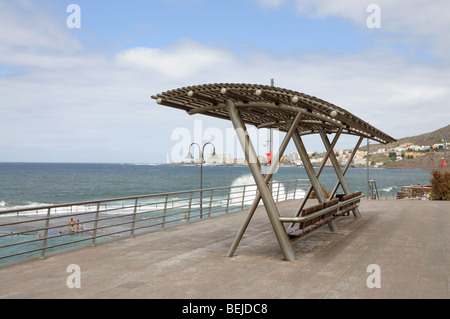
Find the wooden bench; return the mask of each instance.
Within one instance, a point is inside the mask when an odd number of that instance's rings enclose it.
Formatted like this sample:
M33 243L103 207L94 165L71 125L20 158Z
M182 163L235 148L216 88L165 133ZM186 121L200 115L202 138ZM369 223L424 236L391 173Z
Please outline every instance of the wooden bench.
M352 210L356 209L359 205L362 193L363 192L359 191L354 193L342 196L340 200L340 202L345 202L354 199L356 200L352 201L351 201L339 207L337 211L334 216L336 217L339 216L348 215Z
M335 218L347 214L358 207L361 199L364 195L360 191L358 192L343 196L339 199L335 198L327 202L303 209L299 217L280 217L280 221L284 223L288 222L296 224L298 223L298 227L296 226L290 227L287 231L288 236L292 238L300 237L312 231L317 229L323 225L332 221ZM330 228L333 226L330 223Z
M331 221L336 213L338 209L337 205L339 201L338 199L333 199L333 200L320 204L306 208L301 211L300 218L293 218L297 219L299 224L298 227L294 226L288 229L287 233L289 237L299 237L305 235L310 232L317 229L323 225ZM283 218L279 218L284 222L288 222L289 220Z

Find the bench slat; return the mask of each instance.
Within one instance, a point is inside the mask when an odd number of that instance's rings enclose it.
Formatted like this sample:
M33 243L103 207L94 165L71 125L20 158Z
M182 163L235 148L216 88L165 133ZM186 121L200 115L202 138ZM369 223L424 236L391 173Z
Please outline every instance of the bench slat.
M289 237L300 237L318 228L334 219L337 216L339 216L358 207L360 201L362 197L361 192L357 192L352 194L346 195L346 200L340 201L336 198L325 203L316 205L303 209L299 217L288 218L284 217L280 217L280 221L283 222L299 223L298 227L294 226L288 229L287 233ZM347 201L350 201L341 205L340 203Z

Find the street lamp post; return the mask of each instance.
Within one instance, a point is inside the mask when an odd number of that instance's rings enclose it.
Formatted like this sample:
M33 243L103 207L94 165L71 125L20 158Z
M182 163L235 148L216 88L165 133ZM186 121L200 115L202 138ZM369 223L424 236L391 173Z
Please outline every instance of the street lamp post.
M205 146L209 144L213 147L213 151L212 156L215 156L215 147L211 142L207 142L203 145L202 149L199 144L195 142L193 142L189 147L189 152L187 156L187 158L194 159L194 158L191 153L190 150L193 145L197 145L199 149L199 156L201 164L200 177L200 218L202 218L202 203L203 191L202 193L203 185L203 172L204 152Z

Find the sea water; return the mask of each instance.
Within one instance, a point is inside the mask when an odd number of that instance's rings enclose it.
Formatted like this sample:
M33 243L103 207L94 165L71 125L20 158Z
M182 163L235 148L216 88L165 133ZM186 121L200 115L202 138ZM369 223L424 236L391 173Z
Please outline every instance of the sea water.
M97 163L93 164L77 163L0 163L0 211L4 210L29 207L80 202L123 197L173 192L200 189L200 178L201 170L200 166L133 164L105 164ZM402 186L414 184L429 185L431 176L429 170L401 169L369 169L369 178L376 182L380 197L393 197ZM203 165L203 177L202 182L203 188L222 187L255 184L248 166L211 166ZM367 168L350 168L345 175L350 188L354 192L359 191L366 192L367 186ZM305 169L301 167L280 166L273 177L273 181L282 181L298 179L308 179ZM334 169L330 167L325 167L318 180L327 190L331 191L338 180Z
M91 164L69 163L0 163L0 213L5 210L90 201L200 189L201 166L133 164ZM413 184L428 185L431 177L429 170L384 169L369 169L369 178L376 181L380 197L394 197L401 186ZM252 185L254 181L248 166L209 166L203 165L203 188ZM366 192L367 180L367 170L363 168L350 168L345 176L352 191ZM274 181L284 181L298 179L309 179L303 167L279 167L273 178ZM2 248L1 257L16 253L16 246L9 246L21 242L27 242L35 238L35 234L17 236L0 236L0 246L10 247ZM334 169L325 166L318 181L330 192L338 180ZM0 259L0 263L11 260L39 254L41 242L35 241L20 247L24 250L36 250L36 252L5 259ZM55 244L63 244L78 245L79 235L54 238L48 239L48 246ZM241 196L237 194L237 206L241 205ZM297 190L295 195L302 194L301 190ZM229 205L233 207L233 197ZM0 227L2 223L2 215L0 215ZM304 183L305 187L305 192L308 184Z

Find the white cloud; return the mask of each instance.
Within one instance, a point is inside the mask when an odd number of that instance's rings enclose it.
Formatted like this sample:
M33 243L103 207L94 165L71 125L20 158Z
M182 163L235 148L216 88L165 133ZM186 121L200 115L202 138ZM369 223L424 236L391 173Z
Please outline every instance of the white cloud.
M58 67L68 62L66 56L83 49L81 43L75 38L71 34L64 21L56 19L37 3L25 0L14 2L0 1L0 20L1 24L0 33L0 63L21 66L44 67Z
M259 2L264 6L271 7L276 7L280 5L285 1L283 0L256 0Z
M168 48L133 48L119 53L116 58L117 62L120 66L147 70L149 69L158 71L162 76L177 79L182 79L194 76L201 72L208 71L230 63L232 55L225 51L214 47L205 45L188 39L184 39Z
M450 12L450 2L446 0L436 0L432 1L418 0L398 0L394 1L388 0L365 1L343 0L281 0L271 3L279 5L283 3L294 3L299 14L306 15L313 18L325 18L331 16L338 17L352 21L355 25L360 27L362 31L370 32L366 23L371 13L366 11L370 4L374 4L378 5L381 11L381 27L379 31L378 36L385 39L384 41L395 41L396 44L402 44L429 48L433 54L448 61L448 52L450 49L450 42L447 35L450 28L450 21L445 13ZM259 0L262 5L267 5L272 1Z
M191 129L193 121L200 118L204 120L203 128L230 126L229 122L197 116L190 117L186 113L157 105L149 96L164 91L194 84L229 82L269 84L271 78L275 78L275 85L313 95L336 104L369 122L376 127L397 138L423 133L448 125L448 101L450 97L449 66L430 63L412 63L408 57L392 51L380 49L343 55L326 52L306 52L302 57L271 55L256 48L238 55L230 50L188 39L184 39L162 48L143 47L133 48L107 56L96 53L88 54L81 50L78 41L64 30L53 29L54 35L46 33L55 20L39 10L31 19L42 20L42 16L51 21L40 22L24 29L22 40L13 39L0 30L0 37L6 44L0 52L0 64L12 64L19 67L19 72L0 76L0 147L3 160L90 161L164 161L175 142L170 139L173 130L180 127ZM19 30L25 18L9 7L11 14L9 30ZM41 38L29 45L26 39L35 36ZM338 9L322 6L323 12L334 12ZM1 11L1 17L9 16L7 12ZM2 1L2 9L9 9ZM27 66L35 67L28 71Z

